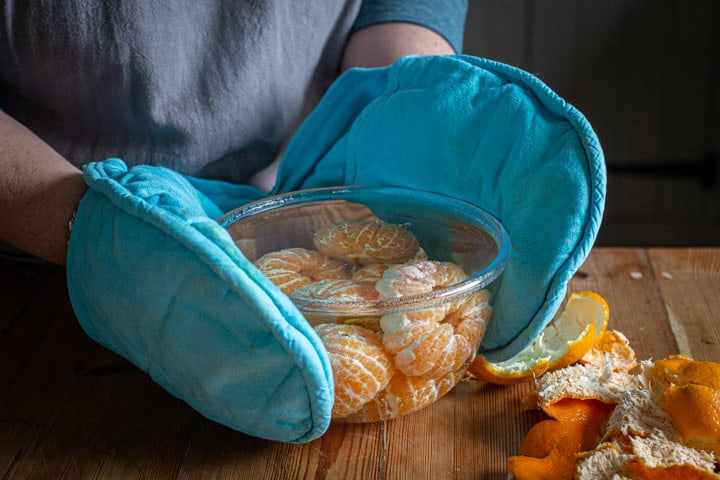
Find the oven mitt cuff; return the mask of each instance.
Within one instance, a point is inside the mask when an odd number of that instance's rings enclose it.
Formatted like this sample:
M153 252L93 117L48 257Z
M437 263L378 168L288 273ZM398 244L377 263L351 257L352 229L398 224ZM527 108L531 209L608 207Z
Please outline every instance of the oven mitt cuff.
M396 185L434 191L467 200L497 216L509 233L514 250L494 294L494 312L480 349L492 362L508 359L530 344L555 315L565 298L568 282L586 258L596 238L604 207L606 177L604 158L598 139L584 116L531 74L510 66L470 56L446 56L438 57L404 57L388 68L350 70L336 81L290 143L280 165L275 192L333 185Z
M329 360L318 337L289 299L275 288L237 249L228 233L212 217L222 210L181 175L161 167L140 166L128 169L122 160L113 159L85 166L84 177L90 188L80 203L73 226L67 260L67 281L72 305L81 324L90 337L134 363L167 390L210 419L253 436L289 442L304 442L319 437L329 426L333 397L332 375ZM221 199L216 185L200 182Z
M265 193L258 189L249 185L231 183L215 179L200 178L186 175L184 177L196 190L200 198L203 209L208 217L212 218L217 220L228 212L253 201L259 200L267 196Z

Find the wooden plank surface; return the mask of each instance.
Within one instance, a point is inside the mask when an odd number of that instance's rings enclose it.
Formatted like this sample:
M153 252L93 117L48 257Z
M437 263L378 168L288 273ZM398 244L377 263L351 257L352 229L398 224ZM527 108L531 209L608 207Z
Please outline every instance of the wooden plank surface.
M540 414L524 409L522 399L532 389L530 384L500 387L467 380L427 410L394 421L367 425L333 425L321 439L302 445L291 445L252 438L208 421L155 385L147 376L121 358L92 342L77 325L66 295L63 269L38 265L31 266L0 260L0 479L110 479L114 478L193 479L339 479L506 478L505 462ZM640 358L656 358L683 350L699 359L720 361L720 249L595 249L573 280L569 290L595 290L606 298L611 308L611 327L626 333Z
M685 250L651 249L649 254L654 268L655 276L667 314L668 321L676 339L679 351L699 360L720 361L720 258L715 249L693 249Z

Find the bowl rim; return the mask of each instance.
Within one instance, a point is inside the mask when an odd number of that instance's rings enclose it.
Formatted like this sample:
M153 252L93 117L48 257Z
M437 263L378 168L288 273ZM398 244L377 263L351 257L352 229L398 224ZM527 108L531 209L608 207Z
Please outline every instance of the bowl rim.
M481 228L490 235L497 245L498 251L490 263L481 270L452 285L436 289L426 293L367 301L358 300L350 301L339 301L335 299L306 299L289 296L298 308L305 314L336 316L346 314L350 311L356 316L380 316L392 313L404 313L434 307L463 298L489 285L501 275L506 268L512 249L512 244L509 234L502 224L493 214L474 204L442 193L426 190L387 185L354 185L311 188L273 195L248 203L223 215L218 221L223 228L227 228L236 223L258 214L265 213L310 202L319 202L342 199L350 201L353 196L366 193L426 199L444 206L452 207L452 213L469 220L472 224Z

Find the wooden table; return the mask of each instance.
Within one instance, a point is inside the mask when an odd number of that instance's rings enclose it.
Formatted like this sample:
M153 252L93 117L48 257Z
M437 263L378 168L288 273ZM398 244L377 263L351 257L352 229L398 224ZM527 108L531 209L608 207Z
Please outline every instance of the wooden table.
M532 389L530 384L502 387L465 381L430 408L392 422L364 425L333 425L322 438L304 445L291 445L252 438L208 421L165 392L125 360L92 342L77 324L67 299L63 269L1 260L0 265L0 479L170 478L203 479L355 478L382 479L506 478L505 467L506 457L513 454L529 427L540 418L537 412L524 410L520 399ZM703 360L720 361L720 249L595 249L572 282L570 290L591 289L606 297L611 309L611 327L626 333L641 360L681 352Z

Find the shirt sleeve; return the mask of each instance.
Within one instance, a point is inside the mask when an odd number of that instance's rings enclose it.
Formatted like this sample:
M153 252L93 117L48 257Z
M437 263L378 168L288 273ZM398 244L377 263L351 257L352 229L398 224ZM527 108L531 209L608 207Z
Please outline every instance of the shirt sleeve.
M464 30L467 11L467 0L364 0L352 29L353 32L375 24L393 22L404 22L417 24L429 28L445 38L457 53L462 52Z

